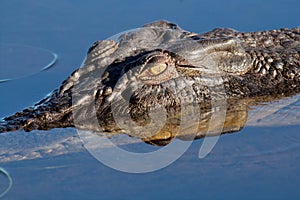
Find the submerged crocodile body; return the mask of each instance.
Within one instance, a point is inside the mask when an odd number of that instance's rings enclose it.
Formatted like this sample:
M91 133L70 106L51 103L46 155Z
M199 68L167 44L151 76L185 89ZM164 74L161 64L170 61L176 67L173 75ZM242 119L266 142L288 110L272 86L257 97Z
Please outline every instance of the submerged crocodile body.
M175 24L164 21L158 21L146 25L140 28L123 33L111 39L98 41L88 50L87 57L82 67L78 69L47 97L35 105L4 119L0 123L0 133L22 129L29 131L36 129L43 130L55 128L72 127L110 133L117 133L121 132L141 138L146 141L168 141L180 132L178 127L183 120L188 123L183 132L196 138L203 137L209 128L208 121L222 109L224 115L219 116L223 119L222 133L236 131L243 127L243 123L247 118L248 105L256 105L265 101L270 101L300 93L300 28L245 33L235 31L231 29L215 29L209 32L200 34L184 31Z

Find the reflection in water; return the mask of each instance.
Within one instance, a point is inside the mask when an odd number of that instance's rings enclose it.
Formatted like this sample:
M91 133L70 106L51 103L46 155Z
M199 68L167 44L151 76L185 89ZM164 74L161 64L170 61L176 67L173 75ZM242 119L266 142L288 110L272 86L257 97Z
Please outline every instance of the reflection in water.
M48 69L52 67L56 63L58 56L54 53L49 50L41 48L31 46L16 44L0 44L0 60L1 58L0 67L0 83L19 78L25 77Z
M221 134L238 132L247 125L250 126L274 126L295 125L299 125L300 109L300 95L289 97L263 97L255 98L233 99L227 99L226 115L221 133ZM217 123L211 123L212 115L216 114L217 115L220 110L224 109L217 106L213 109L209 106L205 105L200 108L200 120L195 122L192 120L187 120L184 126L181 125L181 119L182 115L181 112L175 112L168 116L164 125L163 128L156 132L150 129L144 130L143 135L146 137L138 137L147 143L155 145L163 146L168 144L175 138L183 140L190 140L202 138L208 136L217 136L219 135ZM135 121L138 124L143 124L145 119L144 118L140 120L136 118ZM195 118L195 115L190 114L185 117ZM126 134L136 137L136 134L132 135L129 130ZM131 127L132 132L138 130L132 130L136 127ZM220 102L220 106L224 106L224 104Z
M35 131L29 132L19 131L1 134L0 141L0 163L10 162L10 161L34 159L85 151L81 140L78 135L76 130L72 128L66 128L64 129L54 129L46 131ZM238 134L241 129L246 126L255 126L259 127L263 126L270 127L295 125L299 125L300 111L300 95L296 95L288 98L279 99L275 99L271 102L267 102L256 99L245 99L233 102L228 104L225 123L224 124L223 133L234 133ZM147 143L158 145L166 145L176 138L183 140L187 140L191 139L188 134L190 130L198 129L197 138L204 137L207 130L210 119L211 113L203 110L202 117L199 124L191 124L182 132L178 134L178 127L180 124L180 116L169 119L164 128L156 134L148 138L142 138ZM273 153L279 151L285 151L299 146L299 139L294 139L285 134L284 138L274 140L273 143L262 141L263 145L267 149L265 153ZM125 148L130 148L134 144L140 144L142 139L135 137L129 137L123 133L116 134L102 133L93 133L103 137L109 137L111 142L116 145L121 147L125 145ZM101 144L89 144L93 149L106 148L110 148L113 146L109 143L103 143ZM271 145L277 141L276 148L268 148L268 145ZM143 144L142 149L148 149ZM247 156L254 156L252 152ZM261 151L257 154L262 154L265 152ZM256 140L260 141L257 137Z

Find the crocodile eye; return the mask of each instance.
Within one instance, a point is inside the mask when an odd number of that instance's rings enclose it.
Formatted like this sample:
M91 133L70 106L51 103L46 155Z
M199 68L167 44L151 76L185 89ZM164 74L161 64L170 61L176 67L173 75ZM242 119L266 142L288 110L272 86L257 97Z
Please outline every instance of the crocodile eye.
M160 63L162 64L158 64L153 66L149 68L148 67L148 71L151 75L156 76L164 72L167 68L167 64L165 63Z

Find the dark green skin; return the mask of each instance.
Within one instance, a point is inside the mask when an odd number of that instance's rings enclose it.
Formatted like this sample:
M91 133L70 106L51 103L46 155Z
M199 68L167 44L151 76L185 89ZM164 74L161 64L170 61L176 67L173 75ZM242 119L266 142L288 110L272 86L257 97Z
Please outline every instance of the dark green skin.
M140 125L147 124L149 120L149 108L165 108L169 117L177 115L180 111L180 104L197 104L201 109L202 113L210 113L212 96L226 96L227 106L227 113L242 105L245 99L255 99L253 104L296 94L300 92L300 28L255 32L239 32L229 29L215 29L206 33L198 34L182 30L175 24L164 21L159 21L146 25L135 32L130 32L122 35L118 41L104 40L96 42L89 50L83 67L78 69L55 90L48 96L35 105L4 119L0 124L0 133L22 129L29 131L36 129L45 130L55 128L74 127L74 117L78 120L76 128L108 132L118 132L122 131L114 121L111 104L113 98L112 91L118 91L122 89L121 96L130 102L129 107L123 109L119 99L115 97L116 109L119 109L118 114L129 113L133 121ZM168 71L158 76L141 77L137 76L146 69L149 63L153 65L164 63L168 64ZM89 112L91 105L96 107L96 113L100 127L96 127L90 123L93 117ZM204 80L212 81L213 80L222 79L222 83L216 83L209 87ZM118 86L116 85L126 71L129 75L126 80ZM78 104L86 95L90 96L93 100ZM189 82L189 90L183 87L182 77ZM144 86L139 88L134 82L138 79ZM222 132L236 131L237 128L228 128ZM214 62L217 66L217 71L208 64ZM192 88L193 95L185 95ZM179 73L181 78L174 75L175 71ZM156 37L151 38L149 31ZM126 97L126 92L131 95ZM247 111L248 107L241 110ZM149 44L149 40L154 42ZM195 66L195 56L197 61Z

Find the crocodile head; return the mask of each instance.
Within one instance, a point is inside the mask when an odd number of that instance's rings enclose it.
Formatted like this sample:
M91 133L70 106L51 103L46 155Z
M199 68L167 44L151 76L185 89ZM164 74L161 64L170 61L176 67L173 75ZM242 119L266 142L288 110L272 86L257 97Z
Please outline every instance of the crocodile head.
M250 66L250 59L241 47L238 40L234 38L206 39L192 38L193 33L187 33L167 22L156 22L143 28L124 33L113 40L105 40L96 42L89 50L83 66L75 72L63 85L60 89L61 96L72 91L72 106L74 123L77 128L115 133L124 132L132 136L140 137L146 141L168 142L183 131L186 138L203 137L208 129L208 123L213 114L217 115L221 118L225 118L227 100L224 85L224 81L228 75L240 75L246 73ZM226 132L240 129L245 122L245 114L242 110L239 116L242 124L232 127L229 122ZM219 125L215 125L215 130L210 133L215 134L223 130L217 130ZM212 109L219 109L219 114L213 113ZM200 117L202 122L199 127Z

